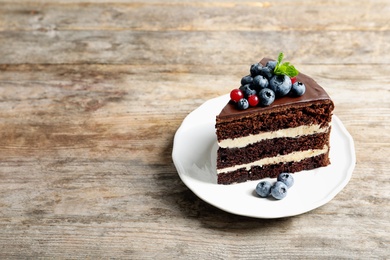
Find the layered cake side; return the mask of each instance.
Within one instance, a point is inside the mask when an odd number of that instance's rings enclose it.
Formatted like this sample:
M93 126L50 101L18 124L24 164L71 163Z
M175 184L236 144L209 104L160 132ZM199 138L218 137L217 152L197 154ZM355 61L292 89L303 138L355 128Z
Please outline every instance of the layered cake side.
M237 105L231 101L224 107L216 119L216 132L219 146L217 159L218 184L228 184L261 179L267 177L275 177L282 172L287 172L291 173L326 166L330 163L329 158L329 142L331 127L331 121L334 104L322 87L309 77L299 72L296 79L305 85L307 91L302 95L294 98L289 95L278 98L270 105L250 107L244 110L237 109ZM260 64L265 65L269 59L263 59Z

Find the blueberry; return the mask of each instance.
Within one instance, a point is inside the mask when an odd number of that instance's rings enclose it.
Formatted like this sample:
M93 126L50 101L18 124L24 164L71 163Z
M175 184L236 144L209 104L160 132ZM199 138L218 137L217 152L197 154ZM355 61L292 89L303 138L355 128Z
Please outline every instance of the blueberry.
M252 75L246 75L248 76L244 76L241 80L241 85L252 84L253 80L254 79L250 76Z
M294 179L292 175L293 174L287 173L282 173L278 175L277 180L277 181L281 181L282 182L289 188L294 184Z
M276 75L272 77L269 83L269 88L273 90L275 93L276 97L282 97L288 94L290 91L292 87L291 78L285 75Z
M247 98L252 95L256 95L256 91L253 89L252 89L250 84L245 84L247 85L244 85L239 88L243 93L245 98Z
M304 83L299 82L295 82L292 86L291 91L290 89L290 93L291 95L296 97L301 96L305 93L306 88Z
M268 181L262 181L258 183L255 190L259 197L265 198L269 196L271 191L271 186L272 186L270 182Z
M256 64L252 64L250 68L250 73L252 77L254 77L260 74L260 71L263 66L259 63L254 63Z
M277 61L269 61L266 63L266 67L267 67L272 71L274 71L275 67L276 67Z
M271 79L274 74L273 75L273 70L272 70L268 67L262 67L259 72L259 74L263 76L268 79Z
M249 103L247 99L245 98L240 99L237 103L237 107L242 110L244 110L248 108L249 107Z
M264 76L260 75L253 77L253 88L258 91L261 89L266 88L267 88L269 84L268 80Z
M285 196L286 198L288 188L283 182L279 181L277 181L271 188L271 194L274 198L279 200L284 198Z
M273 103L275 99L275 95L274 91L268 88L263 88L265 89L261 89L258 95L259 97L260 104L264 106L268 106Z

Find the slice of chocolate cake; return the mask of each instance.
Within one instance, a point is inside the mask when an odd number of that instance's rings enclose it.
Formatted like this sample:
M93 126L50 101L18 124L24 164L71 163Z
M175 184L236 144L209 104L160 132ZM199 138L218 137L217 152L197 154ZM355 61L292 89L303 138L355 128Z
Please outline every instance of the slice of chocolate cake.
M268 106L255 105L245 109L232 100L224 107L216 119L216 132L219 146L217 157L217 172L219 184L228 184L256 180L267 177L273 178L282 172L294 173L304 170L309 170L330 164L329 158L331 122L334 105L327 93L312 78L300 73L296 77L297 81L302 83L305 87L304 93L300 96L292 96L291 92L281 97L276 94L276 99ZM259 66L265 66L270 59L262 59Z

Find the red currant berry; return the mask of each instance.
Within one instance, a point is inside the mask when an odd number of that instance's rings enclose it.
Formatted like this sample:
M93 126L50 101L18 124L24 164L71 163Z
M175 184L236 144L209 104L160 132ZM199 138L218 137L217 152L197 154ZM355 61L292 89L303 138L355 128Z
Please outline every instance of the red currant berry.
M294 84L297 80L296 76L294 77L289 78L291 79L292 84Z
M232 101L237 102L244 97L243 92L239 89L233 89L230 93L230 97Z
M259 99L257 95L252 95L248 97L248 101L250 106L253 107L257 106L259 102Z

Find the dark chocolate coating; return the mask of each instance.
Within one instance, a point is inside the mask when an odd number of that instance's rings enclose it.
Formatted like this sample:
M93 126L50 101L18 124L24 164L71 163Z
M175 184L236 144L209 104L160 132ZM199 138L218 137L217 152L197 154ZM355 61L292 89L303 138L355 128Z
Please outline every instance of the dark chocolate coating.
M297 81L304 83L306 87L306 91L303 95L299 97L295 97L285 96L281 98L277 98L270 106L264 107L252 107L245 110L241 110L237 109L234 103L230 102L223 108L221 112L217 117L220 120L230 119L234 118L238 116L246 116L258 112L258 113L278 111L279 108L284 109L287 107L297 107L318 101L331 100L327 93L325 91L318 83L308 76L304 74L300 73L297 76ZM261 64L265 65L267 61L272 60L267 58L263 58L260 62Z

